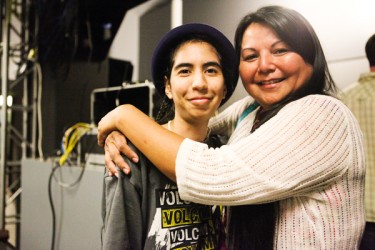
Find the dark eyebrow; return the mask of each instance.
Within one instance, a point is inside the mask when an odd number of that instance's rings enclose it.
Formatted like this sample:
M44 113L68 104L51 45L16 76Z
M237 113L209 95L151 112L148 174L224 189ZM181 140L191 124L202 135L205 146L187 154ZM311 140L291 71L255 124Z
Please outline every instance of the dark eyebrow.
M277 41L271 45L273 46L271 47L274 47L279 44L282 43L282 44L286 44L284 41L280 40L278 41Z
M202 66L207 67L212 66L216 67L221 68L221 67L220 63L213 61L209 61L211 62L204 63L204 65Z
M190 63L181 63L179 64L174 66L173 69L177 69L185 67L192 67L194 66Z
M203 67L208 67L213 66L221 68L221 67L220 63L214 61L210 61L205 63L204 62ZM176 69L176 70L180 68L187 67L193 67L193 64L189 63L183 63L179 64L175 66L174 65L174 69Z
M273 47L274 47L280 43L286 44L285 43L285 42L281 40L279 40L275 42L270 46ZM253 48L252 47L248 48L243 48L241 51L242 54L242 51L248 50L255 51L257 51Z

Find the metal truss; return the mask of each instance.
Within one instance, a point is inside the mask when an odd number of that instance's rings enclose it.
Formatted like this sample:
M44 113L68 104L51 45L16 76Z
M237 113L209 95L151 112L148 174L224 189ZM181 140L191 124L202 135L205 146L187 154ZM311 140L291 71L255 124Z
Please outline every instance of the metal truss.
M15 230L16 242L19 242L20 208L20 195L22 191L21 180L21 161L25 158L35 158L37 153L38 100L40 99L38 94L41 90L41 73L37 58L36 34L37 20L35 10L31 0L0 0L1 20L1 44L0 48L1 60L1 65L0 131L0 229L4 229L10 225ZM10 212L6 212L9 205L15 208Z

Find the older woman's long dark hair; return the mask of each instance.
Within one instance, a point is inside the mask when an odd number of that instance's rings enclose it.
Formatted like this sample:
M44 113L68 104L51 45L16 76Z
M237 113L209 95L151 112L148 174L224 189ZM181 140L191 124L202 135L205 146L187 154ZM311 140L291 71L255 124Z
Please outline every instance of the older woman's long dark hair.
M327 63L320 43L312 27L306 19L296 11L278 6L267 6L247 15L240 21L235 34L235 46L238 60L241 60L241 48L243 36L245 31L251 23L259 23L267 25L274 30L281 40L287 44L292 50L300 55L308 63L313 66L313 72L311 78L302 87L280 102L265 112L262 116L261 124L263 124L276 114L283 107L290 102L311 94L335 95L337 90L328 69ZM271 202L273 203L232 207L231 210L228 231L229 234L228 241L230 249L273 249L274 245L278 208L279 202Z

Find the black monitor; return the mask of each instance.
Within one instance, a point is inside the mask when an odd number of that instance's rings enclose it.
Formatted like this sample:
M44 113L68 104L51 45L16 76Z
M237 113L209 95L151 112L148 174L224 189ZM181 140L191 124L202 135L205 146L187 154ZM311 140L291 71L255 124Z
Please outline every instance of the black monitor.
M116 107L122 104L131 104L133 105L154 119L156 111L154 107L154 102L156 102L158 97L155 93L155 89L153 83L139 83L137 84L127 84L123 86L104 88L96 89L92 91L91 98L91 122L97 125L101 118Z

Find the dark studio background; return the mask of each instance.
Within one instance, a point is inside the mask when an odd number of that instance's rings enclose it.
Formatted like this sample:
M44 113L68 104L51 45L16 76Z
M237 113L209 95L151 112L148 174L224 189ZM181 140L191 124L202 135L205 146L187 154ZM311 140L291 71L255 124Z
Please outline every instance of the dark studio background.
M38 49L36 61L42 68L42 93L36 99L41 101L41 121L42 127L38 127L36 138L42 133L42 147L44 160L30 158L17 168L9 164L9 169L16 169L9 176L10 183L22 183L22 210L19 201L16 205L17 214L22 213L16 229L10 229L12 242L19 247L21 238L26 249L49 249L52 232L51 208L48 202L47 183L50 176L51 166L49 157L56 156L66 129L79 122L90 123L91 94L94 89L120 85L125 78L130 78L135 82L143 82L150 79L150 64L151 56L157 42L171 27L172 0L16 0L27 3L31 26L24 29L30 33L30 43L25 46L26 55L33 46ZM374 27L373 0L340 2L340 10L336 11L338 1L325 1L237 0L184 0L183 4L182 23L201 22L217 27L233 42L236 27L242 16L264 5L277 4L293 8L300 12L311 22L321 41L333 77L340 88L345 88L358 79L359 73L368 70L368 64L364 54L363 45ZM53 195L57 210L57 219L62 220L57 229L56 245L62 249L76 249L78 244L85 244L79 249L96 249L99 230L101 201L99 197L102 190L102 169L98 172L88 168L84 176L86 179L79 184L75 190L67 189L62 192L56 181L52 181ZM225 108L235 101L247 95L240 81L233 96L221 109ZM120 34L126 34L125 39L118 42L116 35L124 18L133 17ZM21 159L23 151L16 144L9 147L14 160ZM12 121L22 132L23 113L13 113ZM74 168L60 168L68 174L66 181L74 181L79 173L70 174ZM36 125L28 118L27 130L33 131ZM14 95L15 103L21 103L22 95ZM129 73L129 63L133 63L134 71ZM9 188L15 194L19 185ZM31 83L29 89L33 89L33 79L28 79ZM156 3L147 10L142 7ZM119 58L129 58L127 63ZM18 181L17 177L23 177L22 182ZM2 4L10 1L0 0ZM12 226L13 220L6 226ZM30 90L29 99L33 98ZM89 248L90 243L96 246ZM38 146L37 154L41 152Z
M116 85L113 79L125 69L121 62L114 62L107 56L109 48L126 13L131 8L146 1L144 0L67 0L65 1L38 1L36 5L36 12L39 17L38 33L39 57L43 74L42 111L43 137L43 149L45 157L55 154L60 145L61 139L65 130L77 122L90 122L90 96L93 89ZM111 78L111 85L109 80Z

